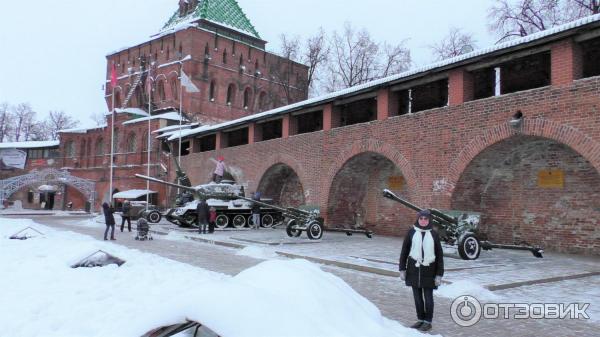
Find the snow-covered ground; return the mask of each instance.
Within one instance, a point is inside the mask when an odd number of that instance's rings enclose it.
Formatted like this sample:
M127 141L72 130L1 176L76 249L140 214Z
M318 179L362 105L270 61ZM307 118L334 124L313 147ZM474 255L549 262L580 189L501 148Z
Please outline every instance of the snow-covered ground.
M311 336L386 336L413 336L420 335L417 331L403 327L397 322L383 317L378 309L339 278L304 260L271 259L271 252L258 249L241 250L240 254L259 256L267 260L232 277L216 273L79 234L59 231L24 219L0 219L0 265L2 269L0 280L0 318L0 336L111 336L138 336L158 326L182 322L187 318L201 322L222 336ZM120 267L110 265L105 267L72 269L70 265L98 250L102 250L127 261ZM9 240L9 236L28 226L32 226L46 235L25 240Z

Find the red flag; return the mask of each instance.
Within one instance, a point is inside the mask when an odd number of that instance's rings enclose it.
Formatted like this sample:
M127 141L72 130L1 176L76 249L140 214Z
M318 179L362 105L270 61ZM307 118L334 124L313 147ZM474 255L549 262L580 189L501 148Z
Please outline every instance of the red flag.
M117 77L115 63L113 62L112 64L110 76L111 85L111 89L114 89L117 85Z

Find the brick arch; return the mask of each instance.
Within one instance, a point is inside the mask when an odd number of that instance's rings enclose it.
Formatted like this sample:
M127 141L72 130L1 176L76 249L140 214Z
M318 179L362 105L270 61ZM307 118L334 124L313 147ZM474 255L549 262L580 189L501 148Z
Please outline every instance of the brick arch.
M309 180L308 176L303 168L296 159L289 155L282 153L277 153L273 155L260 161L260 166L256 169L257 175L253 189L257 189L262 179L269 169L274 166L278 164L282 164L287 166L291 168L298 176L300 183L303 187L305 194L309 189L307 184Z
M541 118L535 119L524 119L521 129L517 130L507 122L485 130L463 147L461 151L451 164L445 178L447 181L445 192L451 195L463 172L475 157L490 146L513 136L518 135L536 136L554 140L568 146L589 161L594 168L600 173L600 144L576 128Z
M328 186L321 195L321 205L327 205L328 201L336 174L340 171L346 162L357 155L367 152L371 152L379 154L390 160L395 166L399 168L406 180L407 185L410 191L419 191L421 188L414 171L409 162L402 153L397 150L391 145L378 140L368 139L370 140L357 141L340 153L325 175L325 180L322 180L322 186Z

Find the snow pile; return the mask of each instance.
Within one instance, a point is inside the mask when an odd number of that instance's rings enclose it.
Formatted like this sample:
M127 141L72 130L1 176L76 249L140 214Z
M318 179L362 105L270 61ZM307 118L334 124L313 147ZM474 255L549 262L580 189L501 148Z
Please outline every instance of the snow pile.
M12 336L61 336L139 336L158 326L183 322L187 318L201 322L222 336L300 337L325 336L364 337L416 336L420 334L382 316L376 307L357 293L338 277L322 271L317 266L302 260L269 260L231 277L102 241L75 233L56 231L28 220L0 219L0 265L2 269L0 300L1 305L0 326ZM123 266L109 265L104 267L72 269L70 265L99 249L125 260ZM27 240L9 240L7 236L27 226L32 226L45 232L45 238L34 238Z
M236 255L241 255L250 257L258 259L270 259L277 258L278 256L274 251L270 251L261 247L255 246L247 246L236 253Z
M438 288L435 292L436 295L444 297L453 299L463 295L470 295L481 301L491 301L500 299L500 297L489 290L483 287L479 284L471 281L465 280L461 280L448 284L444 284Z

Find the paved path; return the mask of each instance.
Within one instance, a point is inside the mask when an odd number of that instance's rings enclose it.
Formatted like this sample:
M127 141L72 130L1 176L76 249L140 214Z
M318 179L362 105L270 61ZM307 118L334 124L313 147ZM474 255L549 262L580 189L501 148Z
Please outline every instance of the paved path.
M450 315L451 299L436 296L435 305L434 328L431 332L448 336L595 336L599 336L600 320L591 321L581 320L518 320L514 319L482 320L473 327L463 328L453 322ZM161 256L216 272L234 275L261 262L262 260L236 254L237 249L191 241L177 241L167 240L155 234L155 240L150 242L141 242L133 239L134 234L118 232L116 244ZM332 273L343 279L359 293L367 298L376 305L386 317L399 321L404 325L411 325L415 319L414 306L410 289L401 284L398 278L351 270L332 266L323 266L322 269ZM35 217L37 221L59 229L72 231L102 239L103 228L76 225L82 220L72 217ZM554 291L561 288L559 283L558 287L550 287L548 291ZM596 277L591 280L600 285L599 279ZM527 294L517 293L525 299ZM565 291L577 291L577 289L565 289ZM521 293L527 289L520 289Z

